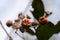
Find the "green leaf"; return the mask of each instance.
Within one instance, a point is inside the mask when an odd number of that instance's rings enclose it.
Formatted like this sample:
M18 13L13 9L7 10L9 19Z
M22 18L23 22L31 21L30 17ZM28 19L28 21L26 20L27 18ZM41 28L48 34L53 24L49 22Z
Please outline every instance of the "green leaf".
M38 20L39 18L40 17L44 15L44 6L41 0L34 0L32 4L32 6L34 9L34 11L32 13L34 17Z
M44 25L41 25L37 28L36 33L38 40L47 40L54 34L60 32L60 20L57 25L54 25L54 24L50 22Z
M54 25L54 24L50 22L46 24L42 25L40 24L38 28L36 30L36 35L38 39L39 40L47 40L54 34L60 32L60 20L57 25ZM34 11L32 13L34 17L38 20L39 18L40 17L44 15L44 6L42 0L34 0L32 4L32 6L34 9Z
M56 33L60 32L60 20L55 26L55 31Z
M28 28L27 30L26 28L26 32L27 32L32 35L36 35L35 34L32 30Z
M36 33L38 40L47 40L54 34L54 30L51 30L55 27L54 26L51 22L47 23L49 24L41 25L37 28Z

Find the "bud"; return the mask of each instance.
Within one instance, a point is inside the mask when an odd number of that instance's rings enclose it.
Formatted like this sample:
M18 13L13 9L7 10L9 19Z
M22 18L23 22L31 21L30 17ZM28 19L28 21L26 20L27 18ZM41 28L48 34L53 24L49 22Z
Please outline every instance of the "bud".
M31 19L31 17L27 15L27 18L30 19Z
M25 27L30 27L32 23L29 19L25 18L26 19L23 19L22 25Z
M40 24L44 24L48 23L48 19L46 17L42 16L41 18L40 16L39 22Z
M19 26L19 23L16 22L12 24L12 27L15 29L19 28L20 24Z
M12 26L13 22L10 20L9 19L6 23L6 24L8 27Z
M19 19L24 19L26 17L21 13L19 13L18 16Z

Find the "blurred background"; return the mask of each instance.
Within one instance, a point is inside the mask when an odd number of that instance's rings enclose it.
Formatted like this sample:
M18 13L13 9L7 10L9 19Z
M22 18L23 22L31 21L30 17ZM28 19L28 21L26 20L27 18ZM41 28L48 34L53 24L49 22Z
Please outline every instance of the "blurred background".
M30 11L31 9L33 11L34 10L31 5L33 0L0 0L0 19L2 22L4 26L7 31L13 38L13 40L24 40L18 36L14 33L16 31L14 29L10 28L9 29L6 25L6 21L10 19L12 20L17 19L17 15L21 12L23 12L24 15L28 14L28 16L29 14L32 19L31 19L32 21L34 17L33 16ZM45 8L45 10L47 10L53 13L52 15L48 17L49 21L50 21L56 25L59 20L60 22L60 0L42 0ZM5 32L4 31L1 27L1 24L0 26L0 40L8 40L8 38ZM36 40L37 39L35 35L33 36L27 33L24 33L25 40ZM52 40L60 40L60 33L56 34L55 34L49 39ZM20 35L22 35L21 31L20 33L19 31ZM27 39L27 37L28 37L28 38Z

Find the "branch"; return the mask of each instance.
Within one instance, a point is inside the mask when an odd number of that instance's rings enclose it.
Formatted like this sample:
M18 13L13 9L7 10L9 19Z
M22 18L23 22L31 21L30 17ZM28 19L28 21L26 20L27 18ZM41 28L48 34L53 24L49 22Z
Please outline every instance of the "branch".
M1 21L0 22L0 26L1 24L2 28L5 32L9 38L9 40L13 40L13 39L6 30L3 25Z

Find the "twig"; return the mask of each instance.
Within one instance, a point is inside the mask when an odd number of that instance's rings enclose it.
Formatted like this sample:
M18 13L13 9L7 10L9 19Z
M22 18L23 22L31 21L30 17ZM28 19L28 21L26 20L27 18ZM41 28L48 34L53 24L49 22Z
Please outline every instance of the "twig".
M25 40L24 37L23 37L17 33L17 30L14 32L20 37Z
M3 25L1 21L0 22L0 23L2 27L2 28L5 32L9 38L9 40L13 40L13 39L6 30Z

